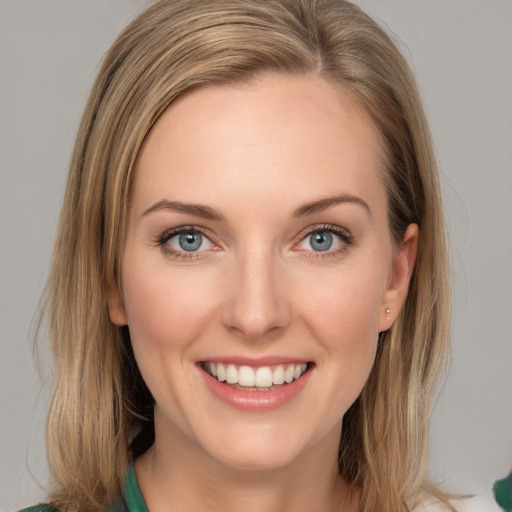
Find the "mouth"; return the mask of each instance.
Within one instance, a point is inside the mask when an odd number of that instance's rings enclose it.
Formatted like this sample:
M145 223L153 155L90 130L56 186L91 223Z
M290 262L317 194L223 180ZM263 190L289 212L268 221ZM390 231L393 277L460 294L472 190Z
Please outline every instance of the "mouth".
M302 378L305 373L314 365L310 362L296 363L286 363L274 365L255 367L230 363L204 361L199 365L207 374L215 379L220 383L227 385L233 388L245 391L260 391L262 392L275 390L288 385Z

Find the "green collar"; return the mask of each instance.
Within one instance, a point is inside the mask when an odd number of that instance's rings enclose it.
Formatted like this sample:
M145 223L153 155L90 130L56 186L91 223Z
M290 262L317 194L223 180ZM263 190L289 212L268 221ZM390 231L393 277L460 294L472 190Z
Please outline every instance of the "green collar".
M508 476L503 479L499 480L494 483L493 490L496 501L505 512L509 512L512 511L512 471Z
M127 471L123 493L122 501L110 508L108 512L148 512L148 510L145 503L137 481L133 465L131 465Z

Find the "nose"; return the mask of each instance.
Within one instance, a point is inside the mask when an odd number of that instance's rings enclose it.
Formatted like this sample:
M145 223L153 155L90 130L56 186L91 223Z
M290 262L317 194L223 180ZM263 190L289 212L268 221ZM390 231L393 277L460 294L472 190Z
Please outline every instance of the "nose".
M287 294L282 271L279 267L278 258L271 255L262 250L257 252L248 250L246 255L239 259L233 272L229 277L228 292L223 314L223 321L226 328L241 335L245 339L252 342L269 340L278 335L288 326L291 316L290 305Z

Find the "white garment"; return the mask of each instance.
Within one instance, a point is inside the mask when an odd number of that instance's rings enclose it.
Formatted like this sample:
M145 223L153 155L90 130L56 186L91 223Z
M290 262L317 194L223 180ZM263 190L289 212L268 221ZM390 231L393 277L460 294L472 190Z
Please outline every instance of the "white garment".
M503 512L497 504L491 495L481 495L477 496L474 496L470 498L463 498L450 500L451 505L459 512ZM425 502L418 507L414 509L414 512L449 512L449 509L442 503L437 500L431 500L426 502Z

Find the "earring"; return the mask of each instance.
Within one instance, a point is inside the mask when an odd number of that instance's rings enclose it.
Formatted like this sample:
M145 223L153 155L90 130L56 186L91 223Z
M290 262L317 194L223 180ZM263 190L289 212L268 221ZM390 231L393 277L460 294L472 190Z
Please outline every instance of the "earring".
M390 318L391 309L390 308L386 308L385 311L385 316L388 321Z

